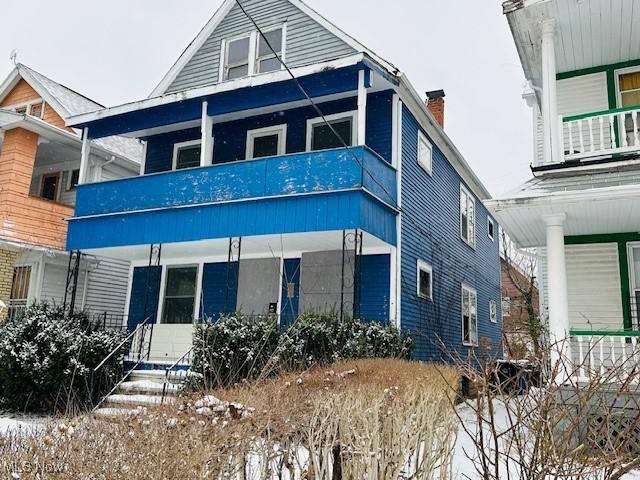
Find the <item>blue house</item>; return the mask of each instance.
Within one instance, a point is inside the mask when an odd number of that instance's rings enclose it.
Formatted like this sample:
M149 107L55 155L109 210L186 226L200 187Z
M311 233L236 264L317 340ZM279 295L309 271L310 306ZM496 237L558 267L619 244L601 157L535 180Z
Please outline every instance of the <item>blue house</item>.
M418 359L441 359L440 342L463 355L470 349L501 354L500 276L498 226L482 204L490 195L404 75L394 67L298 0L226 0L147 99L72 117L67 125L83 130L84 146L75 214L69 221L67 249L131 262L126 324L132 330L146 321L154 324L150 357L154 362L171 361L190 349L193 323L235 311L256 315L275 314L284 326L306 311L326 312L391 323L413 332ZM144 140L146 149L139 177L86 184L91 140L118 135ZM433 103L443 103L442 93L431 93Z

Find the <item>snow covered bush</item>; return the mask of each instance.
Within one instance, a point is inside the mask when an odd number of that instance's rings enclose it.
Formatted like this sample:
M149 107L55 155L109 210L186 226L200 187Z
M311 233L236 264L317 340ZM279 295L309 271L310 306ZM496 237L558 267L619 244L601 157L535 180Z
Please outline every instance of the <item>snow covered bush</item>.
M7 407L22 410L55 412L66 409L83 407L89 399L89 386L92 369L125 339L123 333L99 331L82 312L68 315L63 308L41 303L29 307L23 312L0 326L0 398ZM114 356L114 360L105 367L105 374L117 375L119 367L119 356Z
M336 315L324 314L304 314L294 324L283 331L279 329L276 317L247 317L237 313L197 327L194 336L194 370L202 374L207 386L229 385L244 380L267 376L283 371L303 369L316 365L322 365L341 360L360 358L393 358L410 359L413 347L413 341L410 335L391 326L345 318L341 320Z

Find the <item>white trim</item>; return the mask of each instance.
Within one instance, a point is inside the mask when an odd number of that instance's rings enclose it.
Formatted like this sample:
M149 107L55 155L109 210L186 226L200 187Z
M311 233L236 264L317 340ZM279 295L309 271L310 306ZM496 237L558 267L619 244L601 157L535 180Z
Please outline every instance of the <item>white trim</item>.
M181 149L186 148L193 147L197 145L201 145L201 138L196 140L187 141L183 142L175 143L173 147L172 167L172 171L176 170L178 154ZM195 168L197 167L192 167Z
M129 270L127 280L127 289L125 303L124 311L123 326L127 325L130 307L131 298L133 282L133 278L135 267L134 263L130 262L129 266Z
M78 181L79 185L86 183L88 170L88 165L91 147L90 141L88 139L88 135L89 129L85 127L82 132L82 137L81 156L79 177Z
M78 170L79 172L79 168L75 168L71 169L65 170L67 173L67 182L66 189L67 193L69 191L76 190L77 186L76 184L76 187L72 186L72 181L73 171ZM78 185L79 183L79 179L80 177L78 173L78 175Z
M464 194L467 198L467 201L471 200L473 203L473 215L469 216L467 211L467 234L469 234L469 221L471 221L473 225L473 230L471 239L463 237L463 232L462 228L463 222L462 216L463 217L461 198L459 200L459 235L460 239L464 241L467 245L474 249L476 248L476 236L477 232L476 217L477 213L476 208L476 200L472 193L460 182L460 197Z
M201 133L201 143L202 147L201 149L200 166L208 166L213 164L213 124L212 117L208 116L208 101L203 101L202 104Z
M284 267L285 269L285 260L284 255L280 255L280 273L278 294L277 303L277 310L278 326L282 326L282 321L281 317L282 307L283 283L285 274Z
M307 120L306 133L306 151L311 152L313 127L317 124L323 124L325 120L330 123L334 121L351 118L352 122L352 141L350 146L354 146L357 140L358 130L358 110L354 110L330 115L326 115L324 117L316 117Z
M489 301L489 318L491 323L497 323L498 314L496 313L498 312L497 305L497 301L493 299ZM493 307L493 311L492 313L492 309Z
M175 264L171 263L166 263L161 266L162 268L161 283L159 297L159 303L157 315L157 324L165 324L162 321L165 303L166 291L167 273L168 269L177 268L187 268L196 267L196 282L194 295L194 306L192 312L192 325L196 319L195 315L199 301L197 297L198 289L198 278L200 278L200 273L202 262L198 262L190 263L179 263Z
M490 240L495 241L495 223L491 216L487 215L487 235ZM493 236L490 231L493 230ZM489 226L491 225L491 230L490 230Z
M221 69L219 73L219 82L225 82L230 80L226 78L227 63L228 61L228 48L231 43L237 41L244 39L248 39L247 66L247 76L252 76L252 66L251 62L252 56L252 51L254 50L255 38L254 32L250 31L222 40L222 49L220 53L221 61ZM234 65L234 67L245 65L239 63ZM238 79L231 79L231 81ZM243 76L238 78L244 78Z
M431 176L432 176L433 172L433 146L421 129L418 129L417 150L417 162L423 170ZM421 157L421 144L425 144L429 151L428 165Z
M426 300L433 301L434 296L433 287L433 267L425 261L419 259L417 260L416 275L416 293L417 297L421 298ZM429 273L429 279L430 283L429 288L430 295L426 296L421 293L420 274L423 271Z
M148 143L147 141L142 141L143 148L142 150L142 154L140 164L140 168L139 175L143 175L145 174L146 166L147 153Z
M199 323L201 319L200 317L201 313L202 299L202 287L204 266L204 262L200 261L198 264L198 269L196 277L195 305L194 314L194 323Z
M279 70L284 70L284 65L283 65L286 61L286 44L287 24L286 20L285 22L269 27L265 29L261 29L263 34L264 34L280 29L282 30L281 35L281 50L278 56L280 57L280 66ZM256 34L257 34L255 48L255 53L253 75L271 72L262 72L258 71L258 64L260 60L259 53L259 44L260 36L257 31ZM270 51L270 55L264 57L264 59L268 59L272 54Z
M26 108L25 114L35 118L42 119L44 115L45 105L46 102L40 97L36 99L31 99L26 101L14 104L3 106L2 109L14 111L16 113L21 114L18 112L16 112L16 109L21 108ZM31 107L40 104L42 108L40 116L35 116L31 114Z
M478 347L478 327L477 290L474 288L463 282L461 285L461 298L460 296L461 304L460 302L461 310L461 323L462 345L470 347ZM465 334L464 329L464 297L465 291L473 294L475 298L475 342L466 342L464 339ZM470 310L469 315L471 321L471 303L469 306Z
M358 84L357 107L357 137L353 140L356 145L366 145L366 129L367 89L365 83L365 70L361 69L358 73Z
M283 124L260 128L247 131L246 142L245 159L248 160L254 159L254 139L274 135L278 135L277 156L286 155L287 127L287 123Z
M286 70L281 70L206 86L149 98L95 111L68 117L64 120L67 126L76 126L86 123L122 114L154 107L222 93L243 88L253 87L283 81L291 80L290 74ZM364 55L360 53L320 63L293 68L291 70L296 78L335 69L356 65L364 60Z
M627 251L628 273L629 271L628 277L630 293L632 296L635 292L640 290L640 278L635 278L635 269L633 251L634 248L640 248L640 242L627 242Z
M616 97L616 107L620 107L622 102L619 79L620 75L632 73L636 73L640 72L640 66L633 66L614 70L615 85Z
M392 148L396 158L396 164L394 165L396 169L397 197L397 207L399 211L396 217L396 257L397 269L395 281L396 283L396 324L397 328L401 328L401 308L402 286L402 166L403 144L402 140L403 136L403 104L398 94L394 94L393 99L395 115L392 128L395 135L395 143L392 142Z

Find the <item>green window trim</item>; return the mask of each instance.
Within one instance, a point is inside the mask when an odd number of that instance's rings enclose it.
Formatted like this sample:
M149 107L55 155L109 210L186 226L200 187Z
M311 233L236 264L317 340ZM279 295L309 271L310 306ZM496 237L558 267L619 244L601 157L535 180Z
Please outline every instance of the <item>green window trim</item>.
M630 330L633 328L632 321L632 316L630 300L630 283L628 261L627 244L630 242L636 242L640 241L640 233L621 233L617 234L608 234L592 235L570 236L565 237L565 245L572 245L602 243L616 243L618 247L618 255L620 279L622 308L623 314L623 326L625 330Z

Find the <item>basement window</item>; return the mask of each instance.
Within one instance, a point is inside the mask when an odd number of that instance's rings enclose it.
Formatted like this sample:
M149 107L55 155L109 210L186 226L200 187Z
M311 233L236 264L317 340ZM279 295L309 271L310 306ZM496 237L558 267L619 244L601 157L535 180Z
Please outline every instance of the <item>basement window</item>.
M417 293L419 297L429 300L433 300L433 286L432 267L426 263L418 259L417 266Z
M198 266L178 266L176 267L167 267L166 271L164 303L163 308L163 323L170 324L193 324L196 292L196 284L198 273Z
M462 321L463 345L470 346L478 346L477 314L477 291L463 284L462 287Z
M173 170L177 170L196 167L200 166L201 148L201 140L194 140L175 144L173 154Z

